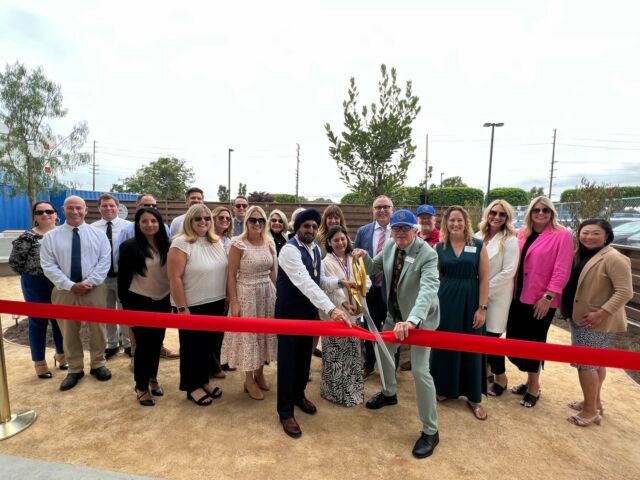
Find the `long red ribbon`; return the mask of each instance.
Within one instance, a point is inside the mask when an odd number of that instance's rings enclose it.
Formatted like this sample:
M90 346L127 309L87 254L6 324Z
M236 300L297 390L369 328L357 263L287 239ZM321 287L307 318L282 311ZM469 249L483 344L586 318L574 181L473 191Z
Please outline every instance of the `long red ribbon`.
M0 300L0 312L42 318L51 318L152 327L198 330L296 335L352 337L375 341L371 333L359 327L348 328L343 323L327 321L289 320L209 316L133 311L34 303ZM398 343L450 350L572 363L640 370L640 352L582 347L497 338L476 335L424 330L411 330L409 337L401 342L395 339L393 332L382 332L381 337L388 343Z

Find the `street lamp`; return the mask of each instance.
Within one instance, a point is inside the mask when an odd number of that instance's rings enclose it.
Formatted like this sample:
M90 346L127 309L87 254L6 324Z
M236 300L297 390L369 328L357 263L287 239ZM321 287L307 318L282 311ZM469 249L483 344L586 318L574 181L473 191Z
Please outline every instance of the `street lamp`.
M441 175L440 184L440 188L442 188L443 184L443 178L444 172L441 172L440 177Z
M231 175L231 153L235 151L231 148L229 148L228 151L228 190L229 202L231 202L231 192L230 187L231 183L230 179Z
M505 125L502 122L498 123L492 123L486 122L488 123L484 123L483 127L491 127L491 136L490 151L489 166L488 177L487 192L485 201L485 205L488 204L488 200L489 198L491 181L492 163L492 159L494 139L494 133L495 127L501 127Z

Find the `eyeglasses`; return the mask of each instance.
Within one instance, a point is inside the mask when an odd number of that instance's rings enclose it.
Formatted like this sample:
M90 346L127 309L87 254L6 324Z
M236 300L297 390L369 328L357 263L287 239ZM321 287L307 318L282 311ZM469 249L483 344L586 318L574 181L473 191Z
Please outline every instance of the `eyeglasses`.
M143 207L152 208L157 208L157 204L142 204L141 206Z
M258 224L262 225L266 224L266 220L263 218L261 218L249 217L247 220L248 223L253 224Z
M248 206L248 204L235 204L234 207L238 209L246 209Z
M493 216L493 217L497 216L501 218L505 218L507 217L507 213L505 212L499 212L494 210L490 210L488 214L489 216Z
M412 228L411 226L405 225L394 225L396 226L392 226L391 229L392 231L397 233L398 232L406 233L410 231Z
M381 205L379 206L373 206L374 210L379 211L383 210L386 211L392 208L392 206L388 205Z
M34 215L39 216L46 214L48 215L52 215L55 213L57 213L52 209L47 209L45 210L36 210L34 211Z
M192 219L192 221L199 222L203 220L209 222L211 221L212 217L210 216L194 216Z
M217 220L222 222L223 221L229 222L231 221L231 217L222 215L220 215L216 217Z
M551 209L547 207L542 207L544 208L532 208L531 211L533 214L537 214L542 213L547 214L551 212Z
M313 223L303 223L301 226L301 228L307 229L311 229L316 230L319 228L317 224L315 222Z
M271 221L269 222L273 223L277 223L284 224L284 221L281 219L277 219L273 218L269 220Z

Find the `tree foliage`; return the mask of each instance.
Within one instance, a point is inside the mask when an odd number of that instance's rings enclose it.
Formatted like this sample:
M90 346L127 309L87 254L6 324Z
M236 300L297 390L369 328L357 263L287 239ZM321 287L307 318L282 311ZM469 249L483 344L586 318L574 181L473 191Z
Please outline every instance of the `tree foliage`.
M481 190L468 187L446 187L442 188L434 188L429 190L427 199L427 203L435 206L468 205L482 205L484 198L484 192Z
M228 187L224 185L219 185L217 194L219 202L229 202L230 198L229 194Z
M620 194L624 198L640 197L640 186L622 186L618 187L622 193ZM577 201L577 189L567 189L562 192L560 199L560 202L570 202Z
M89 130L86 122L77 123L68 134L62 135L55 134L48 122L54 119L64 118L67 114L67 110L63 108L63 97L60 85L53 82L45 76L41 67L30 71L23 65L17 62L12 65L6 65L4 73L0 73L0 121L7 126L9 132L0 139L0 170L4 177L3 181L14 186L13 193L17 194L25 190L31 204L35 202L37 194L52 185L63 183L61 175L90 161L89 153L79 152L86 140Z
M296 203L296 199L295 195L291 194L287 194L275 193L277 194L273 194L274 201L278 203ZM306 197L302 196L298 196L298 202L306 202L308 201Z
M506 201L513 206L528 205L529 201L529 197L527 193L523 189L517 188L496 188L491 190L490 194L488 196L488 203L496 199L501 199Z
M264 192L254 191L248 195L248 203L274 203L274 196L268 192Z
M240 181L238 188L238 196L247 196L247 185L241 182Z
M340 204L367 204L366 200L362 198L359 194L354 192L351 192L346 194L340 199Z
M443 179L442 183L442 187L467 187L468 185L461 180L463 179L459 176L453 176L455 177L451 177Z
M379 98L378 103L372 103L368 108L365 104L359 111L358 102L358 91L354 77L350 79L347 100L343 102L344 124L345 130L337 137L329 123L325 124L325 130L330 144L329 153L336 162L341 179L349 187L352 192L357 193L368 204L377 196L383 194L393 197L397 191L406 181L409 164L414 157L416 148L411 139L412 123L420 111L419 98L412 94L412 82L407 80L404 95L397 83L397 74L394 67L389 72L383 63L381 70L382 79L378 84Z
M172 157L162 157L157 160L149 164L138 169L134 175L126 178L119 183L112 186L112 191L117 192L142 194L147 193L152 195L158 199L171 200L184 200L184 194L188 187L195 179L193 169L187 166L185 161Z
M537 187L533 186L535 187L531 187L527 193L528 198L528 202L527 203L536 198L539 196L541 196L545 195L545 192L544 187Z
M614 212L620 208L623 191L621 187L614 185L604 183L600 184L590 181L586 178L582 177L580 186L575 189L575 200L569 204L570 226L573 229L577 229L581 221L592 218L602 218L608 220Z

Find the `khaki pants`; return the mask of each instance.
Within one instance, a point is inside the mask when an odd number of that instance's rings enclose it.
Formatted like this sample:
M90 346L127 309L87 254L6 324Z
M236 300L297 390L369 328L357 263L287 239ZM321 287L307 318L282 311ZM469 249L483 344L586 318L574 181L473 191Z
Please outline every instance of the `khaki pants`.
M69 365L69 373L78 373L84 370L84 355L80 335L81 321L57 319L62 333L65 357ZM106 287L102 285L97 285L86 295L76 295L70 291L54 289L52 293L52 303L61 305L86 306L104 308L106 304ZM88 322L90 333L90 368L94 369L106 364L104 353L106 341L105 325L94 322Z

